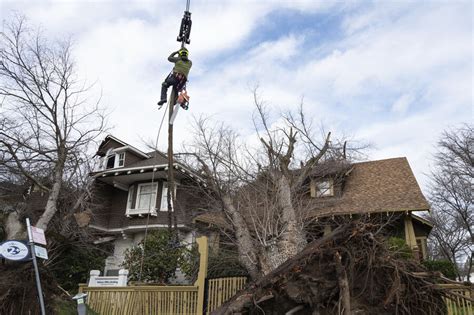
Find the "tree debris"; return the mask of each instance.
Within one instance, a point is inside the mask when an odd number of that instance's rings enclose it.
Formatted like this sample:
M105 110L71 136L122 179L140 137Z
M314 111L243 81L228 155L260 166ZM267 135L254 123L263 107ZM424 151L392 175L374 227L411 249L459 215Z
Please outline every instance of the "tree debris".
M443 293L435 288L434 283L428 280L434 276L426 277L419 274L425 270L416 261L404 258L389 250L385 243L385 237L379 233L377 224L357 222L345 223L325 237L311 243L300 253L283 264L271 273L250 285L212 314L318 314L322 315L329 314L445 314L445 306L442 299Z

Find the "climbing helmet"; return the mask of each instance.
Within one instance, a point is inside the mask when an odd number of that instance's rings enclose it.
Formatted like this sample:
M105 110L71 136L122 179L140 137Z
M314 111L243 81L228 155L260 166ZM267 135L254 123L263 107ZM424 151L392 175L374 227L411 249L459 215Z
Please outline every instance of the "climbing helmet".
M179 56L184 57L188 57L188 50L185 48L181 48L178 52Z

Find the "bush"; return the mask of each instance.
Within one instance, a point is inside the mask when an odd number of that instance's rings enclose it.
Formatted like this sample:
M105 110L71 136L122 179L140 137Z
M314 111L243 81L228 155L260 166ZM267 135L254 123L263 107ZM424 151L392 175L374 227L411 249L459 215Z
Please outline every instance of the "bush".
M156 230L149 233L147 237L146 244L143 239L138 245L126 250L124 262L121 266L129 270L129 279L133 281L137 281L159 283L165 283L171 278L175 276L176 269L179 268L185 273L192 269L192 252L185 247L173 244L171 240L170 233L166 230ZM142 254L144 250L143 261L142 275L140 280L140 272L142 261Z
M447 260L425 260L424 262L423 260L423 265L430 271L438 271L448 278L455 280L456 280L456 270L455 266L451 261Z
M225 277L238 276L248 276L247 270L241 265L239 261L237 252L229 250L221 249L217 251L211 251L208 259L208 277L211 278Z
M401 258L410 259L414 257L413 252L407 244L406 245L405 239L400 238L396 237L390 237L387 242L389 250L397 257Z
M103 268L105 258L107 256L106 251L96 247L92 247L79 246L73 242L69 242L68 240L63 240L68 243L63 243L60 250L60 255L55 265L51 267L51 271L57 281L61 287L70 292L77 292L79 282L80 283L86 283L90 270L99 270Z

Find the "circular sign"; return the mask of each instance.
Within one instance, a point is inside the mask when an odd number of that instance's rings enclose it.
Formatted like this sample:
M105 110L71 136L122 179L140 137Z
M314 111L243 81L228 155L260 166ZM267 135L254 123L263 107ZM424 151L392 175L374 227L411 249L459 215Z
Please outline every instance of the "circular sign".
M15 261L22 260L28 257L29 253L28 247L22 242L16 241L5 241L0 247L0 255L9 260L13 260Z

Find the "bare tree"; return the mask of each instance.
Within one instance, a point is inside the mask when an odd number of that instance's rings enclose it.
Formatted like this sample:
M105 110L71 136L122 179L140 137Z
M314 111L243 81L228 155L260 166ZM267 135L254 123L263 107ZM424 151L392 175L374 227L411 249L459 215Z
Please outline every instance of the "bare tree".
M194 142L186 146L187 154L195 157L193 166L200 169L206 181L205 191L215 210L223 214L230 228L224 231L236 244L241 262L247 269L254 279L270 272L300 251L307 243L306 229L310 207L301 196L309 191L307 180L310 174L320 163L328 158L328 152L337 152L330 142L331 134L327 133L319 142L314 136L312 128L304 115L281 117L274 120L254 91L256 109L253 118L258 141L257 145L251 146L232 129L222 124L216 124L206 118L195 119ZM349 164L340 153L337 158L345 165ZM300 114L305 112L300 108Z
M42 36L40 32L29 28L24 18L18 17L10 23L5 23L0 34L0 95L3 107L0 125L0 164L2 168L26 178L32 183L48 194L47 204L36 225L45 230L58 210L58 201L63 184L78 173L83 161L87 160L88 147L104 130L105 116L97 100L90 100L90 87L78 79L70 40L58 41L50 41Z
M458 267L466 261L472 261L474 246L474 196L473 192L474 176L474 131L472 125L465 124L457 128L444 132L438 144L438 150L435 156L435 165L431 174L430 197L433 207L432 218L435 224L432 236L435 245L435 250L440 256L450 260ZM471 271L472 264L468 263L467 276Z

